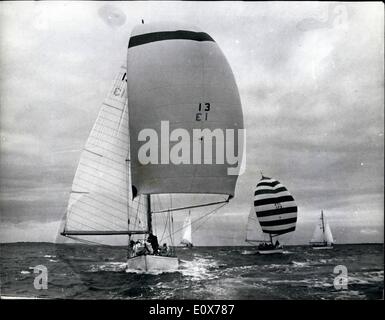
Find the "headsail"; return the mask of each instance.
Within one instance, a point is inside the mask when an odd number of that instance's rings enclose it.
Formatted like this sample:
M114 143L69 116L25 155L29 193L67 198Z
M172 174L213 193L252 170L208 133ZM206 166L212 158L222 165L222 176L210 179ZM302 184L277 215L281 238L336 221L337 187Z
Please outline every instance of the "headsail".
M330 227L328 222L324 215L323 211L322 210L321 215L321 216L314 230L313 236L310 242L312 243L319 244L325 243L326 244L333 244L334 241Z
M263 235L261 228L258 222L256 214L253 206L252 206L249 213L248 220L246 228L246 237L245 241L248 242L264 242Z
M181 242L181 244L183 244L187 246L192 246L192 234L191 219L191 215L189 211L189 215L186 218L183 225L183 234Z
M243 129L243 119L240 98L233 74L229 65L217 44L209 35L195 28L180 25L154 24L145 24L135 27L130 38L127 58L129 71L127 80L132 162L132 175L133 185L139 194L181 193L192 194L219 194L233 196L238 175L228 175L228 168L236 165L229 163L225 155L222 164L216 152L219 146L225 143L219 139L222 132L226 134L226 142L231 142L224 147L225 152L238 153L237 129ZM144 164L140 157L141 152L147 149L142 156L151 158L150 163ZM200 137L194 137L193 129L206 130ZM211 134L216 128L219 133L214 139ZM227 135L233 129L234 139ZM208 152L212 152L212 159L208 156Z
M129 168L129 141L126 80L126 67L122 66L107 97L103 103L99 113L83 150L73 182L66 214L65 226L63 231L63 235L124 234L131 230L146 230L146 222L138 212L145 212L145 201L139 198L132 202ZM127 223L130 218L130 224Z
M297 206L294 199L283 184L273 178L263 177L258 183L254 195L254 206L255 212L263 232L272 235L279 235L294 231L296 227L297 215Z

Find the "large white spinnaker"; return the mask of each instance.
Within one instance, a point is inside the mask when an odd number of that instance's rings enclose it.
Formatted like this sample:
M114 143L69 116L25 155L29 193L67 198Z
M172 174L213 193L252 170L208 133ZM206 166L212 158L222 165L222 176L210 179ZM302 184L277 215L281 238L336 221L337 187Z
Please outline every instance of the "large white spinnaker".
M177 24L143 24L134 28L129 42L128 55L128 97L131 145L133 186L139 194L216 194L233 196L238 174L228 174L228 169L235 166L228 161L225 155L223 161L217 157L216 151L220 144L225 142L218 137L223 133L226 139L225 151L238 154L238 130L243 128L243 118L241 104L237 86L229 64L216 42L207 34L196 28ZM151 155L151 161L143 164L143 152L154 138L158 139L154 149L148 151L145 156ZM194 130L204 130L202 137L194 138ZM180 156L178 164L171 159L173 153ZM212 132L217 129L218 138L212 138ZM231 140L231 132L235 134ZM211 160L209 150L213 156ZM239 156L240 161L243 152Z

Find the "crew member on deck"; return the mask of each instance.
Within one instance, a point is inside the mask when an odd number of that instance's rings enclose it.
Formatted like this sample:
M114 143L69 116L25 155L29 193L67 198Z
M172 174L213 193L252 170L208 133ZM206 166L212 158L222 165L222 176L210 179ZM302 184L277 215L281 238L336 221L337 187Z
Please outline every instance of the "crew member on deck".
M135 247L135 241L131 240L129 244L128 251L128 258L131 258L135 256L134 245Z
M147 241L151 244L153 251L154 254L158 254L159 246L157 237L151 233L150 233L147 239Z
M163 243L163 245L160 249L160 255L165 256L169 255L169 248L168 248L166 243Z

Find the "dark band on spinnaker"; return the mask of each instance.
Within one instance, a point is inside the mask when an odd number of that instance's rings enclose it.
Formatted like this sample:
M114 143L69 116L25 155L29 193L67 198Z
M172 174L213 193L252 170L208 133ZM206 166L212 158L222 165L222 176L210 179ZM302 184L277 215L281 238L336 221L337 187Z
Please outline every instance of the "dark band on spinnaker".
M256 190L254 193L254 195L267 194L274 194L280 192L286 191L288 190L284 187L280 187L276 189L264 189Z
M257 185L257 187L262 186L266 186L273 187L281 183L277 181L268 182L266 181L261 181L263 182L259 182Z
M278 220L266 221L260 221L260 225L263 227L264 226L276 226L290 224L295 223L297 221L297 217L293 217L295 218L282 219Z
M271 210L259 211L256 212L257 217L263 217L277 215L297 212L297 208L296 206L294 207L288 207L275 209Z
M211 37L211 36L206 33L202 32L197 32L182 30L178 30L176 31L167 31L148 33L135 36L130 38L128 48L131 48L137 46L142 45L153 42L168 40L182 40L205 41L210 41L215 42Z
M270 204L289 202L294 201L294 198L290 195L284 195L286 196L268 198L254 201L254 206L258 206Z
M296 226L285 229L275 230L276 231L262 230L266 233L274 235L279 235L295 231L295 227Z

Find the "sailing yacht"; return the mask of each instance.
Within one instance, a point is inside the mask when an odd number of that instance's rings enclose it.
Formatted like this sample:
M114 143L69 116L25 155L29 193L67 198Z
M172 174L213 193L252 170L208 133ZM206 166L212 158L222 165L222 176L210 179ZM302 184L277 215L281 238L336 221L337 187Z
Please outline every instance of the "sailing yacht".
M324 215L323 210L321 210L321 215L320 219L315 228L312 239L311 238L310 244L312 245L313 249L319 250L326 249L332 249L333 247L333 242L334 242L331 230L328 222Z
M277 239L274 244L274 239L281 235L295 231L297 219L297 206L294 199L283 184L276 180L262 175L261 179L257 184L254 194L254 202L249 214L248 222L246 232L246 242L254 243L258 243L258 254L283 254L283 247ZM265 239L261 239L264 235Z
M189 248L193 247L192 238L191 215L191 211L189 211L189 213L184 222L183 227L183 233L181 243L183 245L187 248Z
M217 43L207 34L196 28L174 23L158 23L154 24L140 24L133 29L128 44L127 64L122 65L113 86L104 102L83 151L76 171L68 204L62 236L76 240L98 242L106 237L125 237L128 244L127 271L172 271L179 268L179 263L174 244L173 213L195 208L215 207L212 213L224 206L233 198L243 152L239 151L238 138L226 142L226 155L229 150L238 155L238 164L228 160L211 162L205 153L207 142L214 149L218 143L212 136L213 130L232 131L238 133L243 130L243 114L237 86L231 68ZM142 244L148 249L146 241L158 234L164 234L168 228L168 237L160 236L160 242L168 241L169 252L164 256L155 249L139 254L134 248ZM187 136L193 137L196 129L200 129L201 135L192 142L183 138Z

